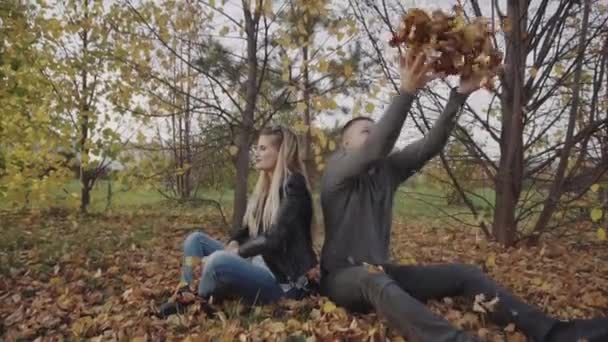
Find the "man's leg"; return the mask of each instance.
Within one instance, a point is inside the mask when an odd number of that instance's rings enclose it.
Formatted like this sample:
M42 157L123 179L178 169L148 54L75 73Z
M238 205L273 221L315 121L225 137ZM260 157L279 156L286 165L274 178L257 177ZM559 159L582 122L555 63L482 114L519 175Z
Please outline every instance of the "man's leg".
M396 282L384 273L370 273L366 267L350 267L330 273L322 278L322 293L328 297L337 304L355 312L367 312L373 308L382 316L386 318L391 326L399 331L401 335L414 342L465 342L476 341L476 339L453 326L447 321L431 312L424 304L412 297L402 290Z
M184 258L182 268L181 282L190 285L193 280L193 266L195 258L200 259L210 255L214 252L223 249L224 247L222 243L210 237L206 234L201 232L193 232L184 240L183 248Z
M608 325L608 321L581 321L574 326L559 322L555 319L548 316L539 309L524 302L499 285L475 266L459 264L447 264L423 266L403 266L387 264L382 266L386 273L396 281L403 290L419 300L438 299L445 297L463 296L473 299L476 295L483 294L488 301L498 296L498 301L489 317L496 323L503 326L512 323L525 334L536 341L569 341L571 336L576 336L572 341L576 341L578 337L586 337L590 341L594 341L593 336L606 336L604 330L608 331L608 327L603 329L602 324ZM583 332L587 330L587 335L580 335L578 331Z
M255 265L239 256L225 251L217 251L210 255L205 265L199 286L199 295L205 298L215 296L220 298L237 296L244 299L246 303L254 305L257 304L267 304L278 300L285 295L271 272L265 268Z

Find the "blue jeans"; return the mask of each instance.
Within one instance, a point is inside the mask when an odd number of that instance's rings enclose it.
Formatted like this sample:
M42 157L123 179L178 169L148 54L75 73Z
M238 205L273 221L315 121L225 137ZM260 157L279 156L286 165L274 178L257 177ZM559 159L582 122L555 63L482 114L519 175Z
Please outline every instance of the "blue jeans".
M201 278L198 285L198 294L206 299L212 296L221 298L237 296L242 298L249 304L267 304L278 300L283 297L294 298L298 296L300 291L295 288L285 293L280 286L271 271L237 255L224 251L222 243L201 232L194 232L187 237L184 243L184 263L182 269L182 281L190 285L193 280L193 258L199 258L208 257L203 265Z

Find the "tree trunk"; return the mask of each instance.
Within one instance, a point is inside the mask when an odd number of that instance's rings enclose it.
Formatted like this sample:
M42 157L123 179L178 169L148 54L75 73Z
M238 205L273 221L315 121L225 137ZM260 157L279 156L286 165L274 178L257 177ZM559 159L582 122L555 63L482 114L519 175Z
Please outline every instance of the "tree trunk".
M523 165L523 114L525 103L524 82L527 51L525 40L525 36L527 28L527 10L528 4L527 0L509 0L507 6L507 20L510 20L511 28L510 32L505 33L506 41L505 72L502 78L503 90L501 95L502 115L502 126L500 144L500 150L501 154L496 178L495 211L492 231L495 238L503 245L510 246L514 244L516 236L516 228L517 224L515 214L522 187Z
M185 94L186 98L185 123L184 145L185 151L185 165L186 169L184 175L184 192L182 196L183 199L191 198L192 192L192 180L191 182L192 174L192 165L191 136L191 101L190 97L191 85L191 67L186 66L187 70L186 75L186 90ZM188 49L187 58L189 64L191 61L191 42L189 39L188 44Z
M565 176L573 144L571 143L574 133L579 107L582 70L584 57L585 52L590 8L590 0L585 0L583 17L577 55L576 68L574 74L573 91L568 124L564 145L561 151L555 178L550 189L549 194L544 203L543 209L535 225L534 231L541 231L548 223L558 205L563 192Z
M309 69L309 61L308 46L302 47L303 57L304 73L303 71L304 85L303 98L305 105L305 109L303 117L303 121L307 128L304 137L301 151L304 163L306 168L305 172L310 181L313 182L313 176L315 173L315 160L312 151L312 143L313 145L311 130L312 132L311 107L310 97L311 93Z
M89 177L84 160L86 159L88 164L88 157L89 149L87 146L88 133L89 127L89 115L90 107L88 103L88 74L86 66L81 66L80 75L82 84L81 85L81 90L79 107L80 125L80 166L79 171L81 190L80 213L86 213L90 202L90 182ZM88 40L88 31L86 28L82 33L81 37L83 45L83 59L85 62L87 58ZM85 20L88 16L88 1L84 1Z
M236 139L237 152L236 157L236 184L235 184L232 226L233 231L241 227L246 208L247 196L247 184L249 169L249 149L254 128L254 114L258 91L258 77L257 42L257 36L256 31L261 9L256 4L255 15L252 16L248 1L243 1L243 6L245 22L245 31L247 39L247 69L246 92L246 102Z

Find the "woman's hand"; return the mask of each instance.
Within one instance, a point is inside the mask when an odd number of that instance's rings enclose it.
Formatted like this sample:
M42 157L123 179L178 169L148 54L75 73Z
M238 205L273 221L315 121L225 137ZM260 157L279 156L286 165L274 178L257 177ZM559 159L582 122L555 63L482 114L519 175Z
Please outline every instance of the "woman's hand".
M239 248L239 244L238 242L233 240L229 242L225 249L227 252L238 255Z
M306 277L310 280L315 280L313 281L319 282L320 280L320 267L318 264L317 266L311 269L306 273Z

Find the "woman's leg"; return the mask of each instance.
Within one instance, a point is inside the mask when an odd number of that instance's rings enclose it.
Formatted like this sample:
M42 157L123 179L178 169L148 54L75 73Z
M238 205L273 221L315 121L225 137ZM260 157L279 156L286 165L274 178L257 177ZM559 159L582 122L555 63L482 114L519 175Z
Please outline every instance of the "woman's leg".
M185 239L183 247L184 257L182 269L181 282L190 285L193 280L193 264L195 258L202 258L210 255L215 252L224 248L222 243L210 237L206 234L201 232L193 232Z
M263 267L257 266L237 255L224 251L217 251L210 256L206 262L201 280L199 284L199 295L205 298L212 296L223 298L229 296L237 296L243 298L245 302L252 305L257 304L267 304L276 301L284 296L284 292L278 284L273 274Z

